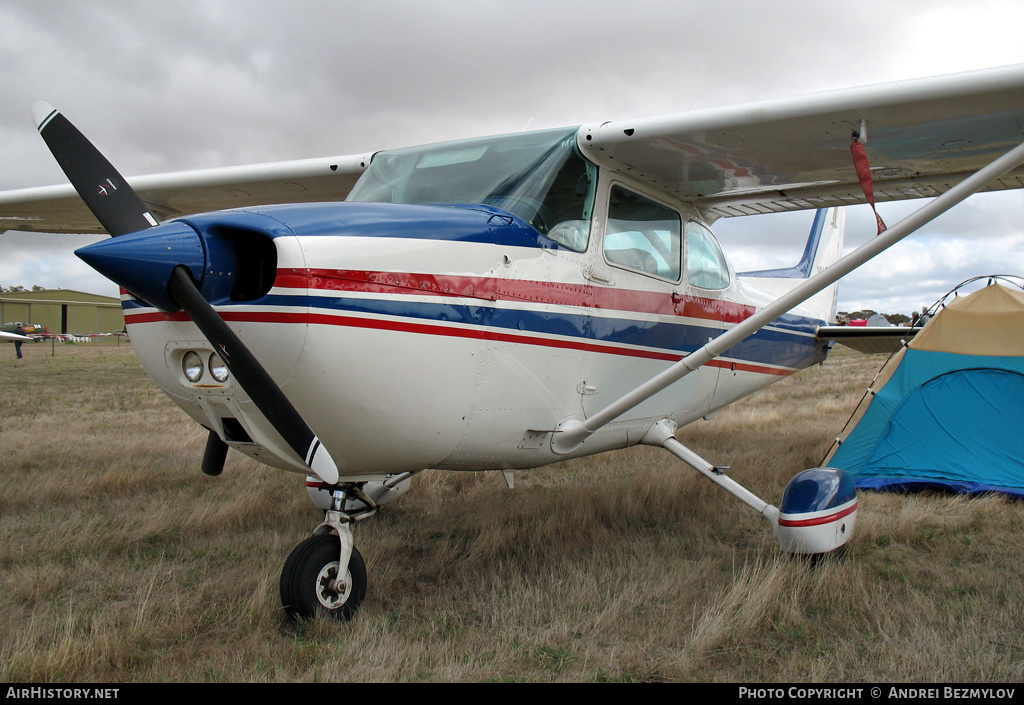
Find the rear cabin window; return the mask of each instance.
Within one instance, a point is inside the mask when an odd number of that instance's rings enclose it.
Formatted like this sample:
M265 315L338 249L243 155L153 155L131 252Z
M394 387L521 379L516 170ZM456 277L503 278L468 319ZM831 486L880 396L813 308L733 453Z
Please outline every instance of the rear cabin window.
M730 272L724 255L714 235L705 227L693 220L686 223L686 263L687 279L690 285L699 288L716 290L727 288L730 283Z

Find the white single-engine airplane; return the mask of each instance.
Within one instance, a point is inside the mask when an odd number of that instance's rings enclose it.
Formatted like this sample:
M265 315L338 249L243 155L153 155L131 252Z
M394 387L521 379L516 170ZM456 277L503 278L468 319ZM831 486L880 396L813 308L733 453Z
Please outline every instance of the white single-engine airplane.
M1021 187L1024 140L1024 65L633 121L621 121L358 155L124 179L63 116L45 103L35 106L36 125L73 185L0 192L0 218L18 229L53 232L107 232L116 237L78 250L80 257L121 286L124 316L136 353L157 384L210 434L202 470L218 475L229 447L280 469L306 474L308 491L326 519L287 559L280 581L281 599L289 615L351 618L366 595L366 566L353 544L352 526L404 491L412 475L426 469L512 471L641 443L662 446L768 518L784 550L817 555L842 548L852 533L858 503L851 478L819 467L796 475L776 509L678 442L674 431L827 356L838 281L844 275L975 191ZM719 217L820 207L802 260L794 269L735 274L708 226ZM852 254L842 257L843 205L873 201L938 197Z

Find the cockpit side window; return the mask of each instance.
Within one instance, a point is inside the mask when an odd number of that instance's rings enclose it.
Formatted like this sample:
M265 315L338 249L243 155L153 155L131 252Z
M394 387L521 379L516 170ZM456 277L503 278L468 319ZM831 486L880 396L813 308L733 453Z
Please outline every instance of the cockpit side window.
M716 290L727 288L731 280L730 271L724 255L714 235L704 226L694 221L688 221L686 225L686 261L687 279L691 286L705 289Z
M618 185L613 185L610 191L606 232L604 240L604 254L607 261L614 265L673 281L679 281L681 270L681 217L676 211Z
M551 183L538 210L539 222L534 225L549 238L576 252L586 251L589 241L590 227L597 182L597 168L573 149Z

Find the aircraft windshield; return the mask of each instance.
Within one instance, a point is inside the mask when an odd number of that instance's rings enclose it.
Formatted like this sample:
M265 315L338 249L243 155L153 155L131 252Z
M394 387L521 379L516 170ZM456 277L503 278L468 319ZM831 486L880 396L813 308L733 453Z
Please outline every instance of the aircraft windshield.
M586 250L597 169L582 158L576 147L576 128L509 135L383 152L377 154L348 197L349 201L413 204L485 204L511 212L561 244L577 251Z

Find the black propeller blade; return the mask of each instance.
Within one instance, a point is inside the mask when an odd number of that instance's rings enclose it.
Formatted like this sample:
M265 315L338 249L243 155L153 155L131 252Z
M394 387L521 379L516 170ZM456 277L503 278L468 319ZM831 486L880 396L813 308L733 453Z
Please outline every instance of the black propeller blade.
M107 232L115 236L146 229L158 224L140 198L108 161L62 114L44 101L33 105L33 115L38 129L45 142L74 187Z
M305 421L261 364L203 296L196 284L188 267L180 265L173 269L168 285L169 297L187 313L220 356L237 382L279 434L316 475L329 484L337 483L339 475L336 463ZM33 111L39 131L72 184L102 225L113 237L147 229L159 225L140 198L109 162L82 133L57 111L46 103L37 103ZM219 474L224 460L223 443L212 430L203 464L204 473Z

